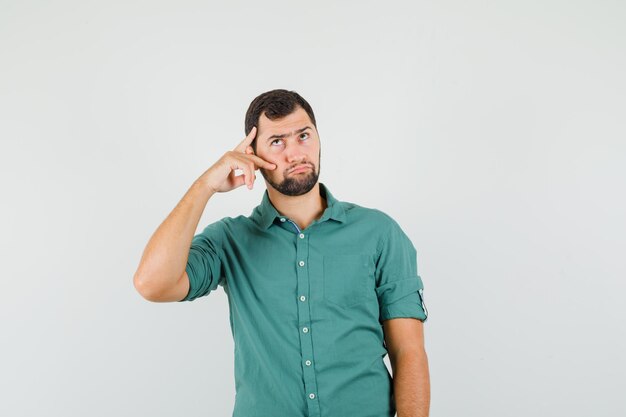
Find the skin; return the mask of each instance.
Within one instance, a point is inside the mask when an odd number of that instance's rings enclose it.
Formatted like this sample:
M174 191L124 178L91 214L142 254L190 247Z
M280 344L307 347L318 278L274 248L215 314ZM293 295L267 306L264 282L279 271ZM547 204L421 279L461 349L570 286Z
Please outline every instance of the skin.
M259 119L256 137L256 154L251 145L246 147L246 154L254 154L264 160L274 164L276 168L271 170L260 167L259 169L265 181L270 201L281 215L286 216L295 222L301 230L305 229L315 220L321 217L327 206L326 200L319 194L319 182L321 147L319 136L317 130L304 109L298 106L294 112L278 120L270 120L263 113ZM304 164L310 168L299 172L290 172L293 168ZM284 137L268 139L274 135L288 135ZM308 126L309 128L299 133L295 132Z
M414 318L395 318L383 321L383 328L393 374L394 395L398 417L428 417L430 405L430 382L428 360L424 345L423 322Z

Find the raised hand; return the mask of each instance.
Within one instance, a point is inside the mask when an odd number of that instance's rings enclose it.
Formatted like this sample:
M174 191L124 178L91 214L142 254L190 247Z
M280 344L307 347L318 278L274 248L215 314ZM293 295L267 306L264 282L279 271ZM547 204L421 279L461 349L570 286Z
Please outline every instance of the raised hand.
M228 151L201 176L198 181L204 184L215 192L227 192L246 184L251 189L256 178L255 171L260 168L269 169L275 169L276 165L265 160L255 155L254 154L250 145L256 136L257 129L255 125L249 133L232 151ZM235 175L235 169L241 169L244 173L240 175Z

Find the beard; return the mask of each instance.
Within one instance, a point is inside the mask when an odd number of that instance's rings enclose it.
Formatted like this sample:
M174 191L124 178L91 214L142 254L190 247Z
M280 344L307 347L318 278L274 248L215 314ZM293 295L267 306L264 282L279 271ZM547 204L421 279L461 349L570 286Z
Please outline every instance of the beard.
M313 164L309 164L310 169L302 173L290 174L286 174L286 175L282 182L274 182L266 170L262 168L259 169L265 180L275 189L283 195L292 196L298 196L309 192L315 185L318 181L320 169L318 165L317 173Z

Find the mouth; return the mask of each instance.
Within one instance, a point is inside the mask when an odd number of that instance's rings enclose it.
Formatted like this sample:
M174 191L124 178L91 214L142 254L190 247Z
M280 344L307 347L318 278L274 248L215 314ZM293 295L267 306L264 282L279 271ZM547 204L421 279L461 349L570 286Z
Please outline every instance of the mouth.
M297 167L290 171L290 173L296 173L301 172L305 170L310 169L310 166L308 165L301 165Z

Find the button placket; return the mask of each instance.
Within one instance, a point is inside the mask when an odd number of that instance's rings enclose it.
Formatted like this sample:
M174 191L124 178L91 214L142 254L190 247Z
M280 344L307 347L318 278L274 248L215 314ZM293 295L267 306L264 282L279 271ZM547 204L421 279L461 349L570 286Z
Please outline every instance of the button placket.
M313 344L312 333L314 330L311 326L311 316L310 303L308 301L310 287L309 282L308 247L308 238L310 233L301 231L293 221L286 219L292 224L295 232L296 254L296 263L297 291L299 302L297 303L301 354L305 366L302 366L304 386L304 392L306 392L308 397L307 404L309 416L320 417L320 411L319 400L316 395L317 391L317 385L314 366L312 366L313 352Z

